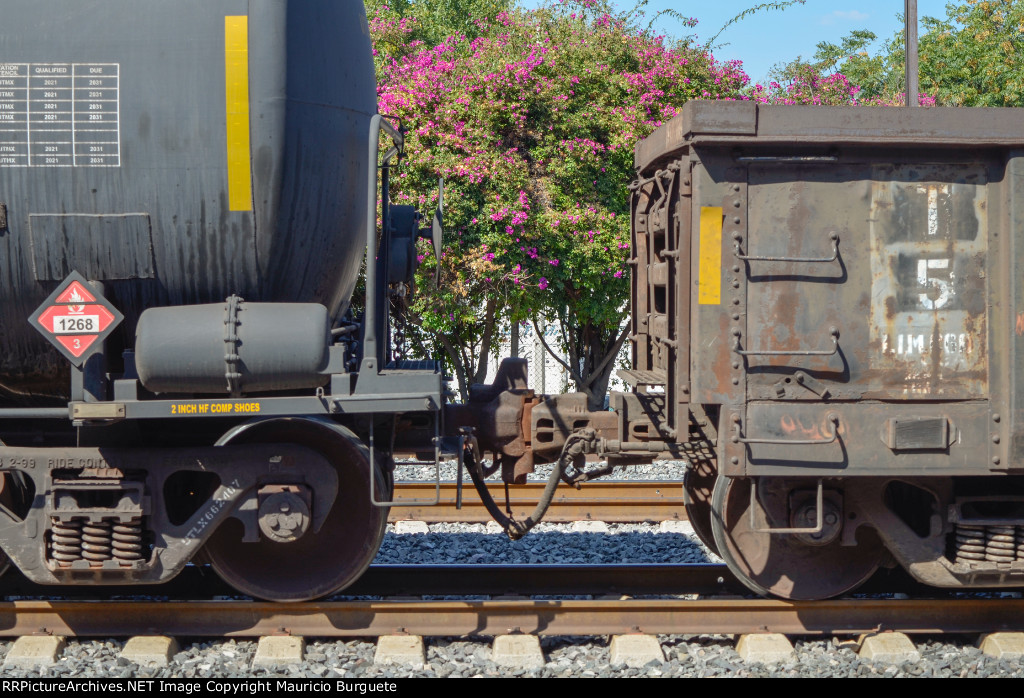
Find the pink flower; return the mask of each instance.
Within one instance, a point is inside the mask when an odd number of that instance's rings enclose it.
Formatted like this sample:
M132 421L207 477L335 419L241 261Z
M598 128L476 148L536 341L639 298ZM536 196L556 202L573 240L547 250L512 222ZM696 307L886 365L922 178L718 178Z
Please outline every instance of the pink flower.
M548 281L545 277L541 277L539 281L538 286L541 290L545 290L548 286L549 285Z

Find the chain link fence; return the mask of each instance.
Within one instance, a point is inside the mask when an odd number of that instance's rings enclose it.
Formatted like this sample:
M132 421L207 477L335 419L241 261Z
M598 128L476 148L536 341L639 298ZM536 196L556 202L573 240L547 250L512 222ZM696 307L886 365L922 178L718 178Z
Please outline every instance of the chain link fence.
M558 394L576 391L576 386L571 379L567 369L545 349L532 324L519 326L519 357L527 359L530 367L530 385L537 393L550 394ZM553 323L539 322L546 344L558 354L561 360L568 363L568 358L562 350L561 339L557 325ZM511 336L504 336L501 341L498 350L498 361L491 362L486 381L493 382L501 358L511 357ZM617 369L628 365L629 346L627 342L614 362ZM624 390L625 386L614 371L609 386L610 391Z

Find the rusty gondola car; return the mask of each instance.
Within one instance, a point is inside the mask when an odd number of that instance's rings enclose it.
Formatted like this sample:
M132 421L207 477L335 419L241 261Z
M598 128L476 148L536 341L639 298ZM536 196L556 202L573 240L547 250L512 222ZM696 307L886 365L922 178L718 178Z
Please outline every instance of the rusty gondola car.
M694 458L688 476L689 513L695 528L746 585L760 593L798 599L831 597L855 588L882 564L898 563L925 584L941 587L1000 587L1024 583L1024 416L1020 408L1024 319L1020 260L1024 258L1024 111L1008 109L793 107L697 102L636 147L638 178L633 187L633 380L644 393L663 389L665 418L655 426L667 438L694 430L713 445L714 458Z

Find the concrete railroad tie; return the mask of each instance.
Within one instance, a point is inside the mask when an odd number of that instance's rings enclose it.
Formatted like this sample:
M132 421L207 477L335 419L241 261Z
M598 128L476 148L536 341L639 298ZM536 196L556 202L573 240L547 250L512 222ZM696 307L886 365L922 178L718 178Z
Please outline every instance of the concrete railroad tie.
M545 660L537 637L532 635L504 635L495 637L492 649L492 660L499 666L527 669L539 669L544 667Z
M168 666L172 657L180 651L177 641L173 638L162 636L137 636L129 639L122 649L120 656L140 666L151 666L164 667Z
M260 638L253 661L253 667L262 667L267 668L282 667L292 664L300 664L303 660L305 647L304 638L293 636L269 636Z
M426 659L423 638L416 635L386 635L379 637L374 657L374 664L381 665L388 664L403 665L418 669L425 667Z
M56 663L58 656L63 650L66 644L64 636L26 636L20 637L16 640L4 659L3 668L26 670L49 667Z

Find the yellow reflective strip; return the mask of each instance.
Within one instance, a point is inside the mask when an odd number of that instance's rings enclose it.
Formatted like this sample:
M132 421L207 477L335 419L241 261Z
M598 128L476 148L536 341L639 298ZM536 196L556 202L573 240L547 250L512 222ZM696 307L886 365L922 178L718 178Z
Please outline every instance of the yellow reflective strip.
M698 303L702 305L718 305L721 301L721 263L722 245L723 211L722 207L701 207L700 216Z
M229 207L230 211L251 211L253 207L250 167L250 133L248 59L248 41L247 16L225 16L226 124Z

